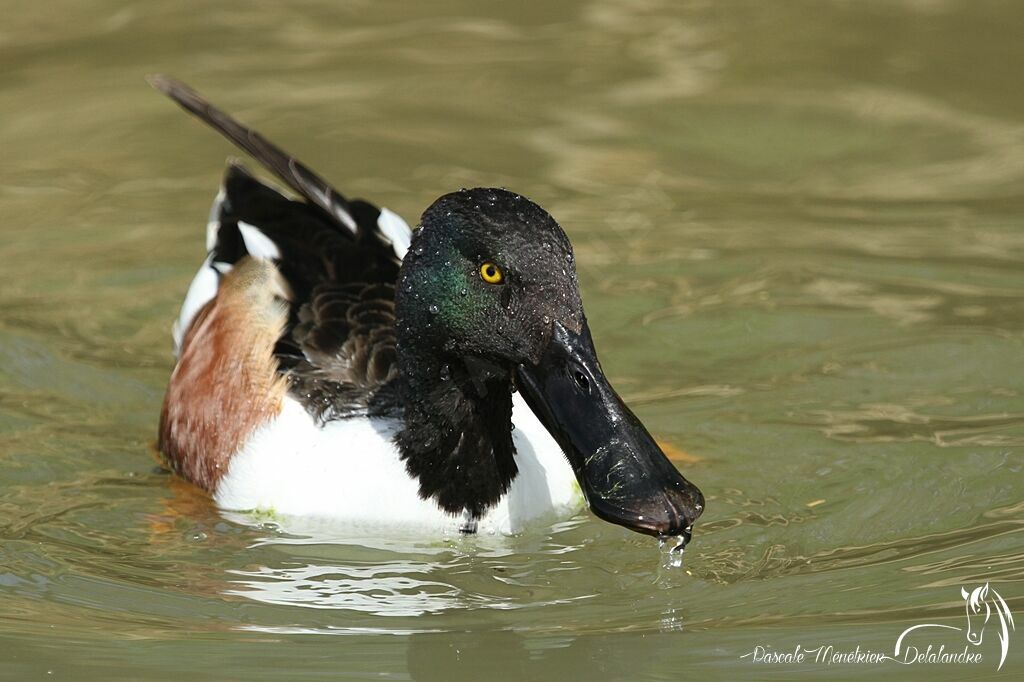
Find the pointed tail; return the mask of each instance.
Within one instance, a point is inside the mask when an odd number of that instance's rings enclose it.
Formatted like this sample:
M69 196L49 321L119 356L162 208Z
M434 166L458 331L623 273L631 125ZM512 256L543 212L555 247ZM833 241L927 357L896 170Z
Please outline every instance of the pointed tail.
M187 111L222 134L237 146L248 153L313 205L319 207L354 236L358 236L359 227L351 212L348 200L307 166L263 137L260 133L248 128L229 115L211 104L198 93L182 82L164 75L152 75L146 78L154 88L165 94Z

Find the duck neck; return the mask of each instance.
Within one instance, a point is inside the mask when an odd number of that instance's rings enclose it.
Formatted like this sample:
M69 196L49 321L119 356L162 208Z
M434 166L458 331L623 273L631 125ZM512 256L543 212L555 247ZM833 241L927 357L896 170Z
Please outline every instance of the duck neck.
M409 474L418 480L421 498L435 500L448 514L468 513L472 519L479 518L505 494L517 473L511 432L512 382L510 372L486 361L462 358L455 360L439 358L433 354L409 352L399 355L399 393L404 409L403 427L395 439Z

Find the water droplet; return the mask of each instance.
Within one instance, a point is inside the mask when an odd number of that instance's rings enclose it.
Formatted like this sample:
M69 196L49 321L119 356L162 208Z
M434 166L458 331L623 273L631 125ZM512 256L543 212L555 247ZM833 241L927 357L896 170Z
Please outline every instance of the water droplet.
M445 364L441 366L439 374L441 380L446 382L451 379L450 369L449 365Z
M551 251L552 247L551 243L547 242L543 242L543 248L547 251Z
M201 531L194 531L188 534L187 539L190 542L202 542L206 540L208 536L205 532Z
M551 323L551 318L550 316L545 314L542 318L544 324L546 325Z
M683 558L685 547L691 534L691 527L687 527L681 535L673 536L671 538L667 536L659 536L659 547L665 555L665 568L681 568L683 564ZM668 547L667 553L664 549Z
M466 288L462 288L460 291L460 295L464 296L468 295L468 291Z
M573 255L570 253L568 253L567 255L566 253L565 260L568 262L572 262L573 260Z
M439 313L439 308L436 304L432 304L428 307L428 311L432 314L436 314L435 315Z
M418 256L422 255L424 253L424 249L422 245L417 245L413 250L415 255Z

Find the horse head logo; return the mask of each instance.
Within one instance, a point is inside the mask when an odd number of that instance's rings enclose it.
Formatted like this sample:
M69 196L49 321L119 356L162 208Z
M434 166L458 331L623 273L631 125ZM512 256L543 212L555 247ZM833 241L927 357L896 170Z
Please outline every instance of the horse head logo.
M961 594L966 603L967 626L966 631L968 641L974 645L980 645L983 639L984 629L990 618L992 609L987 601L989 586L987 582L986 585L973 589L969 594L965 588L961 587ZM983 618L980 616L984 612Z
M960 631L964 630L969 644L975 646L982 645L985 629L993 615L997 616L999 628L997 635L1001 648L1001 654L998 669L1001 669L1007 655L1009 644L1009 632L1016 628L1008 605L998 592L987 583L968 592L965 588L961 587L961 595L965 602L967 624L965 628L942 624L926 623L912 626L903 631L896 641L895 653L898 657L903 649L903 641L910 633L923 628L934 628Z
M1000 669L1005 659L1008 649L1009 632L1016 629L1013 618L1008 606L1003 598L987 583L968 592L965 588L961 587L961 595L965 601L965 606L967 621L966 636L969 643L976 646L982 644L985 628L994 612L998 617L1000 630L997 634L1001 647Z

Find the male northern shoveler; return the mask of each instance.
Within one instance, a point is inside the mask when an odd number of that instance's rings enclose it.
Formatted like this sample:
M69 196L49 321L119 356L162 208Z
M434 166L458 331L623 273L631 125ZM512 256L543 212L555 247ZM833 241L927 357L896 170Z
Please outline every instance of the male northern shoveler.
M554 219L535 203L504 189L479 188L446 194L426 209L414 234L398 215L361 200L348 200L300 162L210 104L183 83L157 75L150 83L261 162L303 198L295 201L254 178L241 165L230 163L209 217L206 258L190 286L173 332L177 358L161 414L159 448L176 472L210 492L222 508L330 518L348 522L448 529L516 532L531 520L574 511L585 500L598 517L649 535L689 537L691 525L704 509L702 493L679 473L608 383L598 362L580 298L571 243Z

